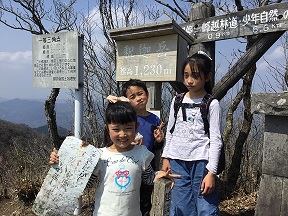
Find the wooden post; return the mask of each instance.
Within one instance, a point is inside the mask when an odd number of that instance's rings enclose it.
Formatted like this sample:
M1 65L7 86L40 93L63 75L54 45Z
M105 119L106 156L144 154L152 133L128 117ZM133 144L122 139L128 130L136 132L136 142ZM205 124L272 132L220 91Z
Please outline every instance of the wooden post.
M161 90L162 82L146 82L146 84L149 94L149 100L147 106L147 110L161 110Z
M212 75L211 80L212 88L215 84L215 41L211 42L194 44L194 45L190 47L189 54L190 55L194 54L195 53L200 50L206 52L213 60L211 65L211 69ZM190 14L191 20L196 20L205 18L215 16L215 9L213 5L210 3L206 3L200 2L196 4L195 4L191 7ZM195 38L198 35L194 35Z
M147 87L149 92L149 100L147 104L147 110L154 113L155 114L160 118L161 116L160 109L161 111L161 92L162 82L146 82ZM156 170L159 170L160 168L161 151L159 150L160 151L156 151L156 156L155 154L156 161L155 159Z
M219 100L220 100L226 95L227 91L231 88L240 80L242 76L244 76L251 67L252 65L256 63L271 46L284 34L284 31L279 31L261 35L249 49L245 53L221 79L215 86L213 89L213 96Z
M171 188L171 181L167 179L163 178L156 181L154 185L153 198L153 204L150 213L151 216L169 216L170 209L171 191L170 186Z

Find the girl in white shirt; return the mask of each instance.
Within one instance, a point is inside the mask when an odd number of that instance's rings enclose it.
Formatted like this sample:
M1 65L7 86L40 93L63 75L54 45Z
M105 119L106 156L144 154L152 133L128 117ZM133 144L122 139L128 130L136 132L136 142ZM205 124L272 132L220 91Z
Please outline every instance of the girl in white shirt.
M106 147L100 149L102 153L90 179L94 179L95 176L99 177L99 185L97 188L95 195L95 202L93 216L141 216L140 205L140 190L141 180L147 184L151 184L159 178L164 177L171 179L180 177L180 175L170 174L170 170L154 173L150 163L154 156L144 145L135 145L133 144L136 134L136 130L138 126L136 112L129 102L119 101L121 98L114 103L109 103L106 110L105 117L105 141ZM50 163L53 164L58 162L58 157L57 152L55 149L50 156ZM172 182L172 188L174 183Z
M166 137L166 143L162 155L163 161L162 170L167 172L171 167L171 172L180 174L181 178L175 179L175 183L171 197L170 216L176 216L218 215L218 195L215 189L215 184L217 169L222 143L220 128L220 108L218 100L213 99L209 107L208 118L209 126L209 134L205 134L203 121L199 107L192 106L185 109L180 108L176 118L174 116L174 106L175 98L173 98L171 105ZM205 52L198 52L185 60L182 70L184 83L188 90L183 99L182 103L194 104L201 103L202 99L207 93L211 93L211 86L210 82L211 74L211 59ZM186 112L187 120L183 120L183 112ZM169 132L173 126L173 133Z

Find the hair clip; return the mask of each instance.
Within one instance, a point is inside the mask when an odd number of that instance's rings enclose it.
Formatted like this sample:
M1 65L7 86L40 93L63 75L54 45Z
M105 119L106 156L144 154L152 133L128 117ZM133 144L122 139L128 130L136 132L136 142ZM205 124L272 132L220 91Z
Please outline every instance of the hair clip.
M116 103L118 101L129 102L129 99L123 96L119 97L110 95L107 97L107 100L111 103Z
M212 59L208 54L203 51L201 51L201 50L197 52L197 54L201 54L205 56L211 61L212 61Z

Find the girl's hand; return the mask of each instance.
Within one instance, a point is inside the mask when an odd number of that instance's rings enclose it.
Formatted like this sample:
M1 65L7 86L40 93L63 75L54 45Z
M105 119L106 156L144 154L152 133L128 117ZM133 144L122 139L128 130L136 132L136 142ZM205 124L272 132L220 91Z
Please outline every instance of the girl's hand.
M204 195L207 195L212 193L215 189L215 185L216 175L212 173L209 170L207 174L204 178L201 185L201 189L202 193L200 194Z
M133 145L142 145L143 140L143 136L138 132L135 137L134 142L130 143Z
M49 165L50 163L50 165L57 164L59 162L59 158L57 149L55 148L53 148L53 150L50 155Z
M166 172L164 171L158 171L156 176L155 177L153 182L155 183L156 180L160 178L164 177L171 180L172 181L171 188L172 190L174 186L174 178L180 178L181 176L182 175L175 174L171 174L171 169L167 170Z
M130 144L134 145L142 145L143 138L138 138L140 139L134 140L135 141Z
M157 129L154 130L154 136L155 140L159 143L163 140L164 136L164 132L162 131L162 127L166 124L162 122L161 123L158 127L157 125Z
M169 159L165 158L163 158L162 161L162 166L161 170L164 171L170 170L171 169L170 164L170 163Z

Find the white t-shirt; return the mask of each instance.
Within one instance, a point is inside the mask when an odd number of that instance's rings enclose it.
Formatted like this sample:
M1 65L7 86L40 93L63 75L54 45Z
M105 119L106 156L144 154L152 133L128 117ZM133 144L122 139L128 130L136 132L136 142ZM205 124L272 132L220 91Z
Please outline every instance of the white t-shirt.
M180 108L177 114L177 118L173 134L170 133L170 130L173 125L175 121L174 114L174 106L175 96L171 103L169 119L167 127L166 138L166 142L163 150L162 157L166 158L183 160L184 161L188 161L207 160L208 162L206 168L212 173L216 174L222 143L220 128L220 106L218 100L214 99L209 106L209 110L207 118L209 123L210 140L204 129L204 124L199 107L191 108L186 110L187 117L187 121L183 121L182 107ZM201 103L202 98L192 99L185 96L182 102L185 103Z
M97 165L94 171L95 175L99 176L100 183L96 191L95 198L95 203L93 216L137 216L141 216L140 207L140 193L141 177L142 173L149 165L154 156L145 146L139 146L135 145L132 150L120 153L111 152L106 148L100 148L103 152Z

